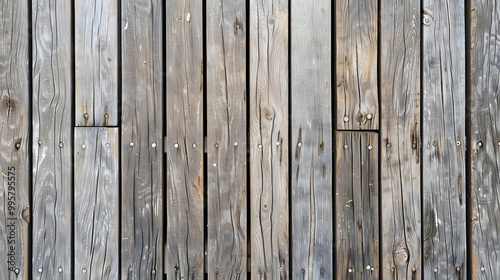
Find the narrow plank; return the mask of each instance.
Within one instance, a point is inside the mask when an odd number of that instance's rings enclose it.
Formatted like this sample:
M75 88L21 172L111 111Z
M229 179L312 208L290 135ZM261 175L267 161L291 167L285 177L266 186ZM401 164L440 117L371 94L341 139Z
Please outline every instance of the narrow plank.
M33 252L32 275L33 279L70 279L71 275L72 197L73 150L72 145L73 130L71 117L73 113L72 71L71 58L72 54L71 25L71 3L66 1L34 0L32 4L33 76L32 112L33 138L33 217L32 236Z
M27 0L14 1L2 0L0 4L0 29L2 33L0 38L0 163L2 174L0 181L0 255L3 261L0 262L0 279L27 279L29 262L28 251L29 233L28 229L29 217L30 164L29 149L29 125L31 125L30 116L29 67L27 63L29 59L28 20L29 12Z
M378 133L336 132L336 165L335 169L336 187L336 206L335 210L336 224L336 249L337 253L336 270L337 279L379 279L379 219L378 150Z
M154 278L162 274L163 262L163 124L163 106L164 86L162 80L163 59L162 0L123 0L121 8L122 67L121 160L121 199L122 203L121 216L121 260L120 273L122 279Z
M356 129L375 130L379 129L379 113L377 75L378 11L378 0L340 0L336 2L336 51L337 105L337 129L358 130Z
M246 5L244 0L209 0L206 5L206 12L207 28L206 32L207 44L207 115L208 197L208 256L209 260L208 279L246 279L247 261L247 178L246 170L247 146L246 115L246 41L247 37L246 14Z
M450 5L446 0L424 0L423 29L423 117L423 155L422 159L423 171L423 237L424 278L461 279L466 277L467 262L466 219L465 122L465 14L464 1L457 1Z
M119 239L118 234L120 230L119 219L119 153L118 128L105 128L84 127L75 129L74 173L75 179L74 189L75 229L75 256L75 279L118 279L119 267Z
M166 62L167 74L167 147L165 147L167 155L167 234L165 272L169 279L203 279L204 271L204 200L204 175L203 159L204 151L203 142L204 138L203 131L203 20L202 1L188 0L181 1L173 0L168 0L166 12L166 32L167 52Z
M332 67L331 56L332 5L331 1L322 1L292 0L291 5L291 76L292 106L291 110L292 150L292 260L292 278L303 279L334 279L333 260L333 234L332 157L332 134L331 71Z
M381 57L380 61L381 113L381 165L382 209L383 279L420 279L422 274L421 253L422 244L421 239L420 145L421 138L420 125L420 48L421 9L420 1L410 0L381 0Z
M289 102L288 77L288 26L289 22L288 1L272 0L263 1L253 0L250 3L250 99L250 146L251 238L251 272L254 279L289 279L289 249L288 170L289 166L288 153L288 106Z
M117 0L83 0L74 2L75 16L75 120L76 126L118 126L118 81L117 76L118 58Z
M499 62L500 50L500 29L500 5L499 1L483 0L473 0L471 4L471 107L472 132L470 149L471 153L471 164L472 234L471 267L473 279L497 279L500 275L500 140L500 66Z

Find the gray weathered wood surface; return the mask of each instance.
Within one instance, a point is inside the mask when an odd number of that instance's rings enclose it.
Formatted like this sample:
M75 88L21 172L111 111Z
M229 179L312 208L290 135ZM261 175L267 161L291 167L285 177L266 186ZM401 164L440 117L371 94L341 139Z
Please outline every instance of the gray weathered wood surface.
M472 126L471 145L469 149L472 158L471 165L471 177L472 211L471 215L472 233L471 267L473 279L495 279L500 277L500 91L499 87L500 79L500 66L499 62L500 52L500 5L499 1L483 0L474 0L471 4L471 95L472 105L471 116Z
M32 106L33 141L33 156L32 160L33 170L33 229L32 236L33 252L32 273L33 279L71 279L71 272L72 200L73 194L72 187L73 161L72 138L73 134L72 121L73 110L72 73L71 57L72 53L71 32L71 3L66 1L34 0L32 6L33 81Z
M288 195L289 173L288 144L289 140L288 129L289 121L288 117L289 89L288 50L289 20L288 1L272 0L263 1L253 0L250 4L249 16L250 20L250 93L249 97L250 107L249 117L250 147L250 185L251 211L250 215L251 233L251 271L253 279L289 279L289 200Z
M118 57L117 0L80 0L74 1L75 17L75 107L75 126L118 126Z
M361 129L379 129L379 111L377 77L378 4L377 0L340 0L336 2L336 80L337 85L336 90L337 101L336 128L352 130Z
M163 59L162 0L125 0L121 2L122 74L121 151L121 263L120 272L122 279L155 278L162 274L163 258L163 109L164 86L162 81Z
M424 0L423 25L423 62L423 104L424 108L422 117L423 127L422 159L423 203L422 215L423 239L423 276L427 279L466 279L467 250L466 233L466 188L465 153L466 149L465 130L465 14L464 1L457 1L451 4L443 0Z
M166 29L167 55L166 60L167 76L167 106L166 110L167 134L166 149L167 161L167 233L165 269L168 279L203 279L204 271L204 206L203 127L203 22L202 1L191 0L181 1L168 0L166 4Z
M208 279L246 279L247 263L247 145L246 112L247 93L246 88L246 47L247 33L245 0L211 0L206 2L207 70L207 145L208 160L207 165L208 181Z
M31 123L30 116L30 105L29 78L30 65L27 63L29 59L28 20L29 12L27 0L14 1L2 0L0 4L0 29L2 33L0 37L0 163L2 174L0 178L0 255L0 279L28 279L28 269L30 261L28 247L29 233L28 228L30 208L29 210L30 172L29 165L30 161L29 132Z
M292 257L293 267L291 268L292 278L303 279L333 279L334 275L333 262L333 228L332 177L332 133L331 74L332 65L331 56L332 2L326 1L291 0L291 20L291 96L292 168L291 186L292 190Z
M381 156L380 160L382 197L382 234L383 270L382 274L384 279L420 279L422 274L421 253L421 227L420 144L421 140L420 125L420 39L421 18L420 1L410 0L381 0L381 59L380 64L381 111Z
M119 233L120 229L119 218L119 128L111 128L79 127L75 128L74 175L74 210L75 220L74 247L75 279L118 279L119 269Z
M336 164L335 168L336 182L335 196L336 204L335 210L336 224L336 273L337 279L379 279L380 262L379 257L379 200L378 165L378 133L336 132Z

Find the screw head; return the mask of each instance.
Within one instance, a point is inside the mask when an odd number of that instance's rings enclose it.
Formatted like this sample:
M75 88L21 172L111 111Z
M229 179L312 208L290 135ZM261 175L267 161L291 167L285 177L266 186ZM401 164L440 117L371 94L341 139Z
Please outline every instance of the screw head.
M483 146L483 142L481 141L480 140L477 144L478 147L482 147Z
M302 143L299 142L297 145L299 148L302 147Z
M388 148L392 147L391 146L391 143L387 143L386 146Z
M84 144L82 144L81 148L84 149L86 149L86 145Z
M84 113L84 118L86 119L90 118L89 117L88 113Z
M155 148L157 147L157 144L153 142L151 145L154 149Z
M84 274L87 273L87 269L85 268L83 268L82 271Z
M15 144L16 149L19 149L21 146L21 142L20 144L19 142Z
M348 117L350 116L344 116L343 119L344 122L348 122L350 118Z
M192 146L194 149L198 146L194 143Z
M369 145L368 148L368 150L373 150L373 146L371 145Z
M61 141L59 144L60 149L61 148L65 147L64 146L64 145Z
M371 120L373 116L371 115L373 114L368 113L366 116L367 119L370 120Z
M344 149L348 149L349 146L346 144L342 147L344 147Z
M62 267L59 267L58 270L58 272L62 272L63 271Z
M133 141L132 143L131 141L129 144L130 147L133 147L134 145Z
M238 146L238 142L236 140L234 143L235 148L236 147Z
M110 148L110 144L108 143L106 143L105 146L106 148Z
M261 144L259 144L258 147L260 149L262 149L263 145Z
M174 146L174 148L177 148L175 149L179 148L179 144L177 143L175 143Z
M40 267L38 270L39 273L42 273L43 271L42 267L41 269Z
M16 267L14 271L17 275L19 273L19 269L17 268Z

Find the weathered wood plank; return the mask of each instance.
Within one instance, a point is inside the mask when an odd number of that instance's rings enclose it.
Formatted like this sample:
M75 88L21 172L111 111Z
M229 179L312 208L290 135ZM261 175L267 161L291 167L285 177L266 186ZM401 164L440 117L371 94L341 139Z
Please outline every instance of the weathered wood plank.
M288 170L289 166L288 153L288 143L289 139L288 130L288 80L288 23L288 1L272 0L263 1L253 0L250 3L250 98L250 176L251 206L251 271L253 279L289 279L289 251Z
M121 180L122 184L121 255L121 275L123 279L153 278L162 274L163 258L163 116L163 106L164 86L162 80L163 59L162 0L123 0L122 5L122 31L122 110Z
M462 279L466 277L466 243L466 219L465 124L465 16L464 1L456 1L451 5L446 0L424 0L423 29L423 117L423 155L422 159L423 171L423 249L424 267L423 276L427 279Z
M421 230L420 153L420 30L421 11L420 1L410 0L381 0L381 59L380 63L381 111L381 163L382 211L383 279L420 279L422 274L421 253Z
M32 101L33 139L33 230L32 236L33 252L32 275L34 279L70 279L72 269L71 265L72 205L72 178L73 166L72 157L73 153L72 146L73 129L71 117L73 113L72 71L71 58L72 53L71 32L71 3L67 1L36 0L32 2L33 58L33 97Z
M167 154L167 213L168 217L167 232L165 272L169 279L203 279L204 271L204 195L203 142L204 138L203 131L203 20L202 1L188 0L182 1L168 0L166 12L167 72L167 147L165 147Z
M379 114L377 74L378 0L340 0L336 2L336 51L337 103L337 129L379 129Z
M337 249L336 271L337 279L379 279L379 216L378 153L378 133L336 132L336 167L335 171L336 177L336 209L335 213L336 221L336 239Z
M500 54L500 5L499 1L483 0L474 0L471 4L471 96L472 103L471 116L472 126L471 145L469 149L472 154L471 168L472 220L472 251L471 258L473 279L497 279L500 275L500 122L500 66L499 62Z
M120 230L119 219L119 153L118 128L105 128L84 127L75 129L74 178L75 241L75 279L118 279L119 269L119 241L118 234Z
M332 66L331 57L331 33L332 25L331 21L332 5L331 1L324 1L292 0L291 5L291 76L292 106L291 118L292 142L292 253L292 277L299 279L334 279L333 260L333 231L332 174L332 137L331 70Z
M28 1L24 0L17 1L4 0L0 2L0 29L2 33L0 37L0 163L2 174L0 181L0 257L0 279L28 279L28 266L30 261L28 253L29 194L30 186L29 128L31 124L30 117L29 67L28 62L29 57L28 50L29 46L28 33L29 26L28 21L29 12Z
M117 0L82 0L74 2L75 16L75 120L76 126L118 126L118 113L117 74L118 58Z
M247 178L246 170L247 146L246 115L246 41L247 33L245 0L209 0L206 5L207 30L207 126L208 180L208 256L209 260L208 279L246 279L247 261Z

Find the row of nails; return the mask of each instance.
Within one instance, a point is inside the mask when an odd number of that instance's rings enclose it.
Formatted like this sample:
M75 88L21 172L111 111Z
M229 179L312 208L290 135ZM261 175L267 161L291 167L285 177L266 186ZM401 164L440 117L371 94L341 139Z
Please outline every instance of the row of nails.
M84 113L84 118L86 119L90 118L89 117L88 113ZM105 119L108 119L109 117L108 113L107 115L106 113L104 116Z
M82 268L82 273L86 274L87 273L87 269L86 268ZM128 270L130 273L133 272L133 268L131 266ZM58 270L58 272L62 272L63 271L62 267L59 267ZM40 268L38 270L39 273L42 273L44 269ZM19 269L17 267L15 270L15 273L19 273ZM157 273L155 272L157 271L153 269L151 272L153 274Z
M343 121L345 122L349 122L350 119L349 116L344 116ZM373 116L371 116L373 115L369 113L366 115L366 119L371 120Z

